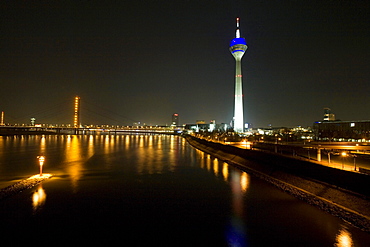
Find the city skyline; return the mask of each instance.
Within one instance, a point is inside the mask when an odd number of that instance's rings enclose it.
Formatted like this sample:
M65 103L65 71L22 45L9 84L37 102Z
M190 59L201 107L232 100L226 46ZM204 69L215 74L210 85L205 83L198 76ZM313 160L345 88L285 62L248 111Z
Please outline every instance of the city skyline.
M243 85L245 102L244 121L250 123L255 127L278 126L310 126L313 122L322 120L324 107L329 107L340 120L370 120L368 93L370 47L369 3L362 1L290 1L276 3L256 1L235 1L230 3L214 1L171 1L171 3L152 1L145 3L77 3L73 1L62 4L13 1L0 4L2 17L1 64L0 86L2 94L0 101L0 111L5 111L5 121L26 122L31 116L43 122L73 122L73 98L77 95L81 97L81 121L83 125L91 122L129 124L136 121L144 122L149 125L161 125L170 124L170 115L176 112L181 116L181 124L194 122L198 119L220 123L229 123L233 117L234 67L233 59L225 47L234 35L235 17L241 17L242 34L248 42L248 58L243 63L242 73L245 80Z

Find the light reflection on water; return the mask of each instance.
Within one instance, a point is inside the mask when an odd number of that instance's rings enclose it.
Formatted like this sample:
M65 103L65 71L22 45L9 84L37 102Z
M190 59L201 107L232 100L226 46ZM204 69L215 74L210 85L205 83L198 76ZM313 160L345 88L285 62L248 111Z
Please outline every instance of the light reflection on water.
M232 194L232 198L231 207L232 211L229 219L229 223L225 233L227 242L229 246L247 246L247 241L246 230L244 222L244 196L247 192L249 184L249 176L247 173L234 169L230 170L230 166L225 162L221 162L222 170L222 176L224 180L230 184ZM206 155L207 165L207 171L212 167L215 175L217 176L220 174L218 173L220 162L216 157L212 159L210 155ZM212 161L213 167L211 164Z
M94 140L95 140L93 135L90 135L88 141L88 157L89 157L93 156L94 152Z
M78 191L78 181L82 178L83 161L81 160L82 156L81 151L81 141L79 136L68 136L67 138L67 142L65 148L65 161L67 165L66 167L67 173L71 179L71 183L72 187L74 193Z
M44 154L46 150L46 140L44 135L42 135L40 142L40 155L44 155Z
M248 176L246 173L235 170L231 170L231 179L230 184L232 192L232 214L230 218L230 225L226 231L226 238L229 246L246 246L247 243L246 238L246 232L244 220L244 204L243 195L247 192L248 186Z
M215 158L214 161L213 170L215 175L218 176L218 172L219 162L217 158Z
M46 194L41 184L40 184L35 192L33 193L32 198L32 202L33 212L34 214L38 212L42 207L45 203L46 199Z
M170 142L170 147L167 151L162 149L162 140L155 138L150 135L140 135L133 141L132 145L140 147L136 149L137 169L136 169L138 174L161 174L166 171L173 171L176 160L177 151L172 148L174 146L171 146L173 142Z
M222 173L225 181L229 180L228 179L229 172L228 169L228 165L227 163L223 163Z
M174 136L170 136L169 138L162 139L160 138L150 142L147 141L148 144L144 146L148 148L143 151L142 155L148 159L146 162L147 164L146 172L149 174L162 174L165 172L174 172L178 164L181 155L181 151L179 148L182 144L180 139ZM151 136L145 138L149 140L154 137Z
M342 227L336 237L336 243L333 245L336 247L350 247L354 246L353 243L352 236L350 232L349 232L345 226L342 226Z
M234 168L225 162L221 162L216 158L204 153L200 152L199 155L203 161L200 163L200 167L214 173L216 177L221 175L224 181L230 184L232 195L232 205L231 207L232 211L229 220L229 224L225 232L225 237L229 246L249 246L247 233L246 232L246 223L245 225L246 216L244 211L246 202L245 197L248 192L250 177L247 173ZM351 247L355 246L350 232L346 226L342 225L341 228L336 236L334 246L337 247ZM221 168L221 174L218 172ZM206 165L202 165L205 161Z
M243 172L241 174L240 185L241 183L241 188L244 193L246 192L249 185L249 177L247 173Z

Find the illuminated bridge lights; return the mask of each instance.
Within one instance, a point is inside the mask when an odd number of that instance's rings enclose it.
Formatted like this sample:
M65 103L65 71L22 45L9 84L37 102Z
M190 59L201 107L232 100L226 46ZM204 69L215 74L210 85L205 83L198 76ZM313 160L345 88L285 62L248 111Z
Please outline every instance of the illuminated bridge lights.
M80 123L79 115L80 101L80 97L76 96L75 98L74 105L74 127L77 128L79 127L79 121Z

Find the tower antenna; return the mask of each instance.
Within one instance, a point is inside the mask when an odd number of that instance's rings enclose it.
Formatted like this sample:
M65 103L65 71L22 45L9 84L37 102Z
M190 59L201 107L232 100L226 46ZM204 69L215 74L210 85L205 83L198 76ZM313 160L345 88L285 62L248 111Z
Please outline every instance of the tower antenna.
M237 18L236 19L236 28L237 26L236 33L236 38L240 38L239 22L239 17Z

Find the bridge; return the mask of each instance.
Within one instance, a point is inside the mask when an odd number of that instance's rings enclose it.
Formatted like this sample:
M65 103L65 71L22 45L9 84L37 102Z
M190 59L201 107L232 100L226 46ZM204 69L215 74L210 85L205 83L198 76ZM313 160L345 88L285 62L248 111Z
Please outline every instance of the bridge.
M97 126L74 127L68 126L56 126L44 124L40 126L0 126L0 135L15 134L93 134L104 133L108 134L127 133L142 133L165 134L179 134L183 131L183 127L161 126L107 126L109 125Z
M101 125L93 124L89 124L81 125L81 108L80 97L76 96L73 100L73 115L71 119L73 123L63 124L54 124L36 123L34 117L31 118L31 124L5 124L4 117L4 112L1 112L0 125L0 135L17 134L89 134L106 133L110 134L115 133L146 133L169 134L177 134L182 132L183 127L179 126L151 126L135 124L133 125L109 125L105 124ZM129 119L133 122L139 122L112 112L108 109L102 110L98 113L94 113L91 109L85 109L90 115L84 117L87 119L91 119L91 115L97 114L97 115L102 118L104 110L109 113L109 117L106 117L107 121L119 123L123 121L111 118L115 115L120 118L125 120ZM61 114L52 110L48 112L44 113L44 115ZM97 105L90 107L95 109ZM58 108L64 108L63 105Z

